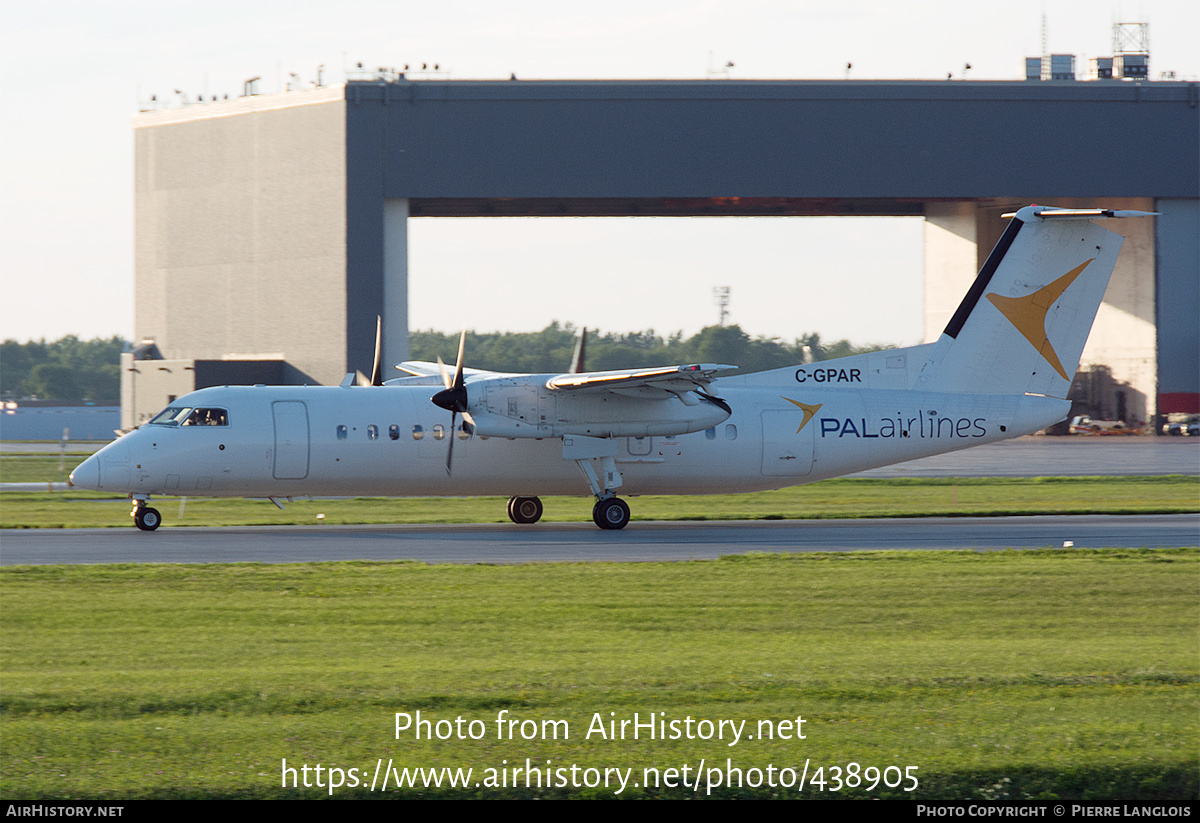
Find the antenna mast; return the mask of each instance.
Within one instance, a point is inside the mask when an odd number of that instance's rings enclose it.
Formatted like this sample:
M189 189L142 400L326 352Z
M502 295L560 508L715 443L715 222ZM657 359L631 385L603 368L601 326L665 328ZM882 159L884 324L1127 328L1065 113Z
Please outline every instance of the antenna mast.
M719 308L719 320L718 324L723 326L729 315L730 291L730 286L713 287L714 299Z

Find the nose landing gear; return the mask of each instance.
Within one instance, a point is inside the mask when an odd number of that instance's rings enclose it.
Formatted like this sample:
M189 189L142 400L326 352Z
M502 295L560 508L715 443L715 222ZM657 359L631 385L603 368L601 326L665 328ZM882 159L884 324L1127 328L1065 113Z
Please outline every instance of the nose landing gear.
M130 516L134 518L137 528L146 531L155 531L161 524L161 515L158 510L148 506L145 499L135 499L133 509Z

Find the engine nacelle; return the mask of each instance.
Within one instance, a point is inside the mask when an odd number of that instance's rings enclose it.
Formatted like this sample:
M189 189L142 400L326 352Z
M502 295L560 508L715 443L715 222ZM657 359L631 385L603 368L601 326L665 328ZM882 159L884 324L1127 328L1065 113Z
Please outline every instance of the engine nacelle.
M705 430L721 423L730 416L729 408L693 391L678 394L663 391L651 396L629 396L610 391L551 390L546 388L546 375L525 375L517 377L467 383L469 417L478 434L489 437L540 438L580 435L592 437L627 437L670 436Z

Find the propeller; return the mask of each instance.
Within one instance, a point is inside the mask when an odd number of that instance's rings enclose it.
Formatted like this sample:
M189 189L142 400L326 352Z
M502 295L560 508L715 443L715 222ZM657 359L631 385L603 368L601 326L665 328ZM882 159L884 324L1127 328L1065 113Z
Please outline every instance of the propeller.
M454 376L451 378L440 356L438 362L445 388L434 395L431 400L435 405L452 412L450 432L450 441L446 465L447 474L451 473L452 460L458 413L465 413L469 410L467 394L463 372L466 329L461 334Z
M359 386L383 386L381 365L382 355L382 320L381 316L377 315L377 326L375 340L374 357L372 371L369 378L360 371L357 374L357 382Z
M585 361L586 339L587 333L586 326L580 329L580 334L573 353L571 366L569 372L579 374L586 372Z

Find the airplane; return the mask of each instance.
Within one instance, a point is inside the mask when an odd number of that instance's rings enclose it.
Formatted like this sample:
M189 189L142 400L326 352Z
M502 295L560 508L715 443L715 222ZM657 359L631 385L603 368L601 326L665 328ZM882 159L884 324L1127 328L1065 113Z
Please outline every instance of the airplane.
M378 339L371 378L349 373L339 386L223 386L196 390L86 459L69 476L76 488L120 492L132 499L135 526L147 532L159 528L162 515L148 504L154 495L267 498L277 505L296 497L507 495L507 515L514 523L534 523L543 515L542 496L578 494L586 487L594 498L593 521L603 530L625 528L631 508L620 496L740 493L802 484L1036 432L1068 417L1067 392L1124 239L1094 220L1154 215L1150 212L1100 209L1061 209L1034 205L1003 216L1011 220L937 342L737 375L732 364L696 364L597 372L581 371L582 343L571 371L563 374L506 374L465 368L465 331L452 375L443 363L402 363L406 377L381 380Z

